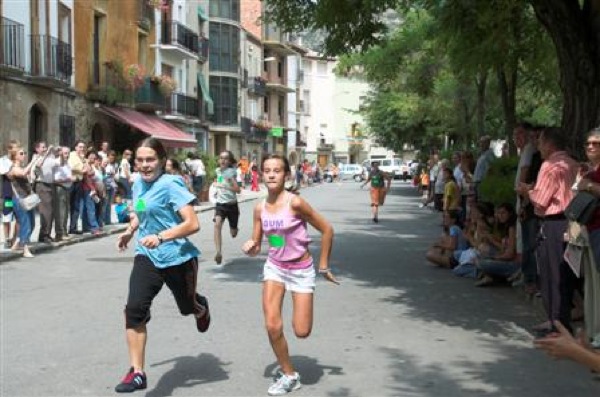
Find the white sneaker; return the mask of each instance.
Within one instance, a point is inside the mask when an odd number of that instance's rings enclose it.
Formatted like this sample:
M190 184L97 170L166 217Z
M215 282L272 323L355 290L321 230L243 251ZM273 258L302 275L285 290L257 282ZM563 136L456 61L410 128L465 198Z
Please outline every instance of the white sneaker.
M268 394L272 396L277 396L284 395L301 387L300 376L296 371L292 376L284 374L274 383L270 386L268 390Z

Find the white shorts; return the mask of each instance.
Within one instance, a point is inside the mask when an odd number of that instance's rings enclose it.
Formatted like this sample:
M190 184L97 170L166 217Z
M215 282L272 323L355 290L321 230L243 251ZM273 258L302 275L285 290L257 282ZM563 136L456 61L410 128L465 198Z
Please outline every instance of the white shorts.
M11 223L14 219L14 213L12 210L10 213L6 214L0 214L0 216L3 224L4 223Z
M316 285L316 273L311 259L311 265L305 268L299 269L286 269L276 265L267 260L264 266L263 275L263 281L272 280L284 284L286 290L302 293L313 293Z

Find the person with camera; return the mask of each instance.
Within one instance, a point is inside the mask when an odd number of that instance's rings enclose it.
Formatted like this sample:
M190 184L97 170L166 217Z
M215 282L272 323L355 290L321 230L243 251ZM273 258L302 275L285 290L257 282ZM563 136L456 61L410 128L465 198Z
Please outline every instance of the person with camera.
M14 194L12 199L15 213L19 227L18 241L16 240L12 247L13 251L22 252L24 257L29 258L34 257L29 248L32 231L34 211L35 205L30 205L29 197L32 196L33 191L29 179L29 175L32 169L39 164L33 161L26 165L26 153L21 145L14 145L9 152L9 157L12 163L11 167L7 174L7 176L11 183Z
M37 154L33 157L41 159L33 169L34 178L33 181L34 190L40 198L40 202L38 209L40 216L40 228L38 240L41 243L50 243L54 241L51 236L54 219L54 203L56 196L56 188L54 178L54 169L59 163L56 157L55 149L52 145L48 146L45 142L41 141L35 145Z

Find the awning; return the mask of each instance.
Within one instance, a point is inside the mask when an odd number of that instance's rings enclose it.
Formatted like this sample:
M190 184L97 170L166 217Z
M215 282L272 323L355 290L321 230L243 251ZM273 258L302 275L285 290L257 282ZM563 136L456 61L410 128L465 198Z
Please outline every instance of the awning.
M197 9L197 13L199 18L204 21L208 21L208 17L205 12L203 7L202 6L198 6Z
M108 115L123 123L131 126L147 134L160 140L166 147L197 147L197 140L191 135L166 122L154 115L141 113L131 109L102 106L98 110Z
M204 77L202 73L198 73L197 78L198 82L198 86L200 87L204 101L207 103L207 111L210 115L214 114L214 104L212 98L210 97L209 88Z

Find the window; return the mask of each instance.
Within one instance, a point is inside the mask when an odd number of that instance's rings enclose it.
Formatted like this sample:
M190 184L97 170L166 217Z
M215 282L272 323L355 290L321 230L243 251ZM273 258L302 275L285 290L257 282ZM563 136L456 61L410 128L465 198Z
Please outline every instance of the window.
M270 104L269 97L265 97L264 100L264 113L268 114L269 112L269 108Z
M279 78L283 77L283 61L281 60L279 60L277 64L277 74Z
M73 147L75 142L75 118L76 117L62 114L59 117L59 144L62 146Z
M161 64L162 75L165 75L170 77L174 77L174 70L173 66L168 65L163 63L164 64Z
M141 34L138 34L138 60L139 64L145 67L147 66L147 47L148 49L147 40L147 36L144 34L139 33Z
M327 63L325 62L318 62L317 65L317 73L319 76L323 76L327 75Z
M303 64L302 69L306 72L304 73L310 74L311 72L312 63L308 60L304 60L302 62Z
M237 73L239 68L239 52L240 47L239 36L239 28L230 25L211 22L209 26L209 43L210 49L209 66L211 70Z
M238 80L230 77L210 76L210 92L214 102L214 113L212 116L212 121L217 124L224 125L234 125L238 124Z
M215 1L209 1L209 16L212 18L219 18L228 19L239 22L240 20L240 4L239 0L219 0Z
M285 97L281 96L279 96L278 99L278 114L280 121L280 123L283 123L284 119L285 109L284 110L285 101Z

